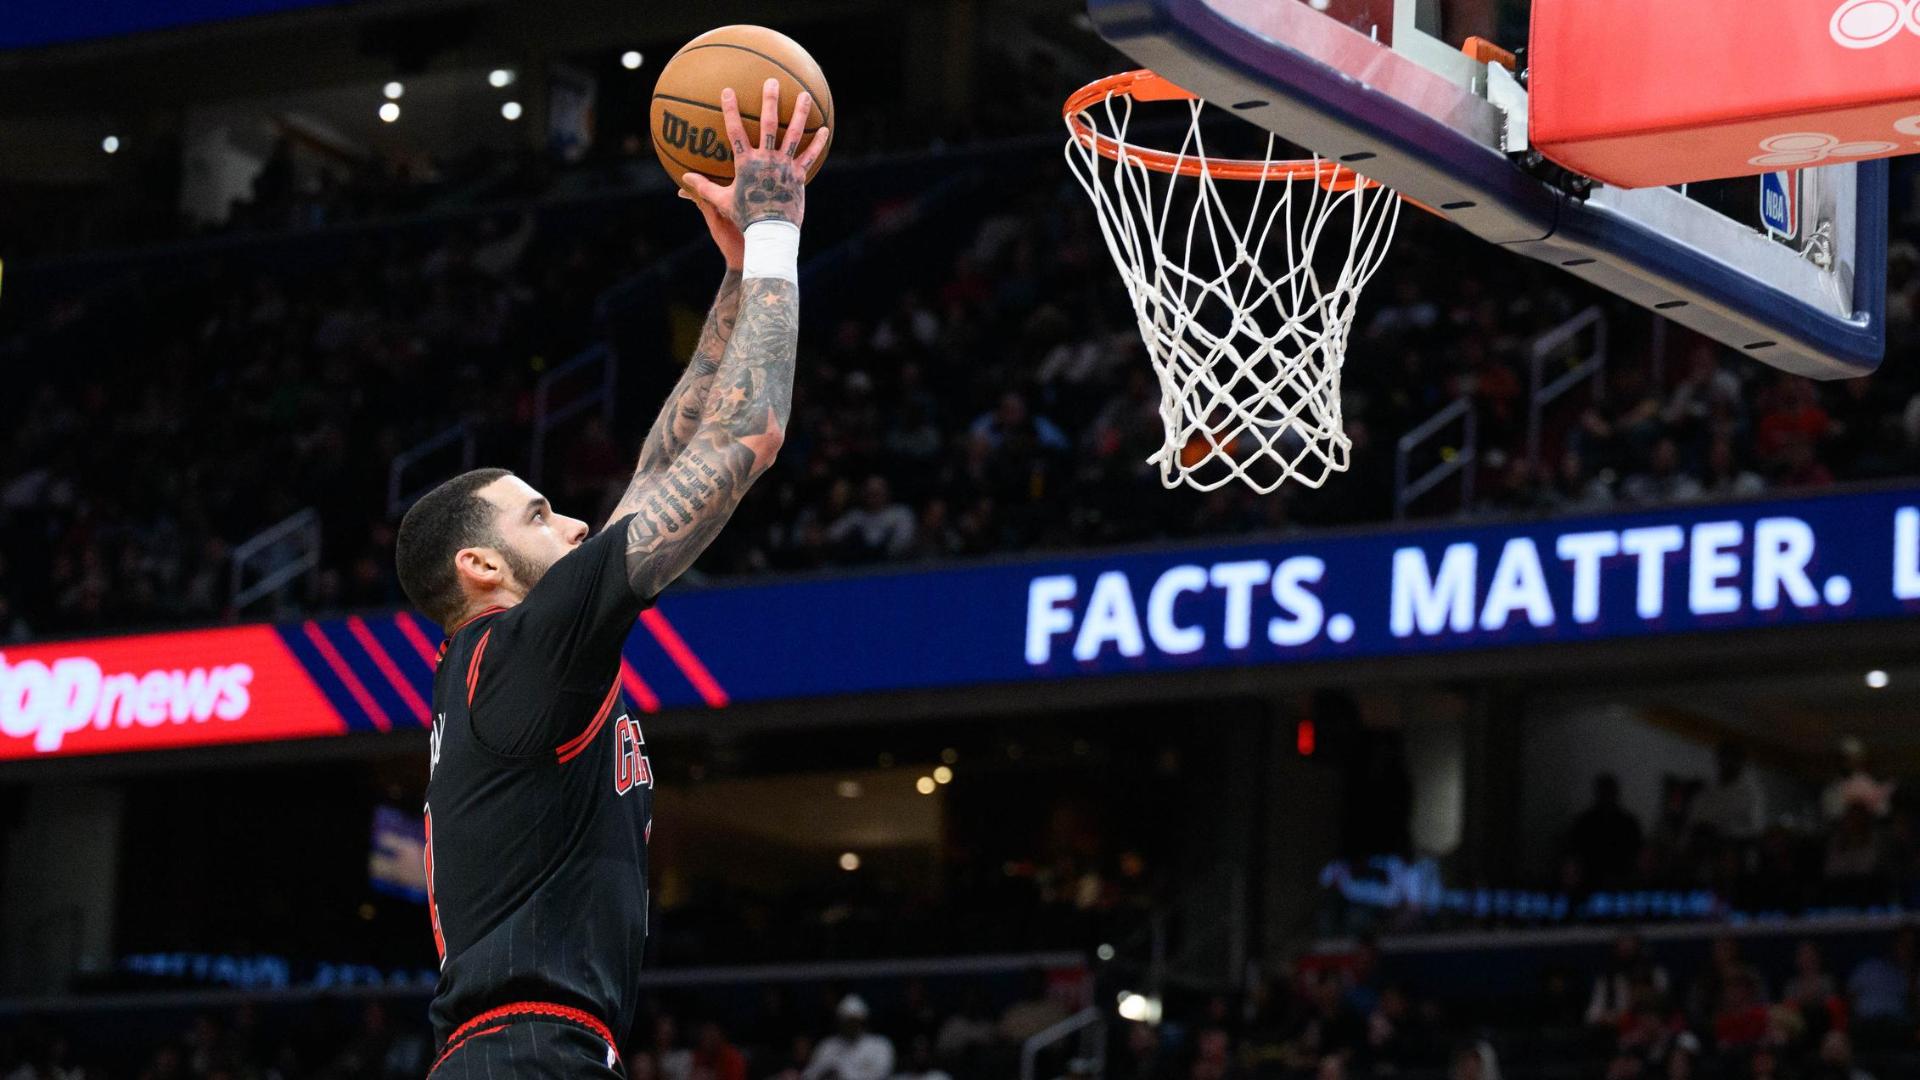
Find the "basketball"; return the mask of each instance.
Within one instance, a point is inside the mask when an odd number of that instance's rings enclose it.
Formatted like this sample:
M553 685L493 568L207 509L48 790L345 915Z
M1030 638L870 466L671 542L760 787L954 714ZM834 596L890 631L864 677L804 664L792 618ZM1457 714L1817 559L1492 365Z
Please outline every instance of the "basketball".
M769 76L780 81L780 124L787 124L802 90L811 94L814 103L805 128L809 138L823 126L834 127L834 101L821 69L805 49L784 34L758 25L733 25L712 30L690 41L667 62L656 84L651 101L651 135L656 154L677 185L686 172L697 172L723 184L733 179L734 169L721 109L721 91L731 87L735 92L749 139L758 140L760 131L758 111L763 83ZM826 159L823 152L807 173L810 180Z

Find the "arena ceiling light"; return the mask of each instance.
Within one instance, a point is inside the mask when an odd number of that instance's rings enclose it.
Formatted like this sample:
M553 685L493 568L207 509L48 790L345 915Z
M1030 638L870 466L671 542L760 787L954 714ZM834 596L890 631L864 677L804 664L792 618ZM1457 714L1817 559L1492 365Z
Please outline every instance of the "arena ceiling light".
M378 111L379 118L386 123L392 123L397 121L401 114L400 105L390 101L381 105Z
M923 775L916 780L916 790L923 795L932 795L938 786L932 776Z
M397 100L401 98L405 91L404 83L398 81L388 81L383 88L384 96L390 100Z
M121 140L115 135L110 134L103 139L101 144L101 148L103 152L110 155L118 152L121 147Z
M860 856L853 852L846 852L839 855L839 865L842 870L849 872L857 871L861 864Z
M638 70L643 64L643 54L636 50L628 50L621 55L621 65L629 71Z
M491 71L488 77L489 84L495 88L504 88L512 84L516 77L515 73L512 69L498 68Z
M1123 1019L1155 1025L1159 1023L1163 1014L1162 1003L1159 999L1132 992L1124 992L1119 996L1118 1013Z
M1890 678L1886 670L1874 669L1866 673L1865 682L1868 687L1874 689L1883 689L1889 685Z
M501 115L508 121L517 121L523 115L523 108L519 102L510 100L501 105Z

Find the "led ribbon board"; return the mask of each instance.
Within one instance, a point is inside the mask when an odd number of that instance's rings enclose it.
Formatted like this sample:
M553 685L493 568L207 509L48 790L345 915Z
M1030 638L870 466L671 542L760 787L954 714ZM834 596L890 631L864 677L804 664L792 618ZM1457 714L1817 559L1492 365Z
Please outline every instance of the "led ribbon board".
M628 641L619 678L638 712L1102 677L1565 645L1783 627L1827 626L1920 614L1920 487L1474 527L1399 529L882 573L826 576L673 591L641 619ZM16 646L0 649L0 761L117 753L426 729L439 632L423 619L405 613Z

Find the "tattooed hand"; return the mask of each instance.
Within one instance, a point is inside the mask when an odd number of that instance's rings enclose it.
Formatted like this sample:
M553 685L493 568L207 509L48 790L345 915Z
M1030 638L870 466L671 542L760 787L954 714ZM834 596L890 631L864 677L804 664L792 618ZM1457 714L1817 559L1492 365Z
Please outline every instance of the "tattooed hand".
M759 146L750 144L740 116L737 96L731 88L722 92L722 112L734 157L735 177L733 184L724 187L697 173L688 173L682 178L695 195L717 209L743 230L757 221L778 220L800 225L804 215L804 186L808 172L827 145L828 129L821 128L802 150L801 145L813 101L808 93L800 93L783 139L777 147L778 127L779 82L769 77L763 86Z

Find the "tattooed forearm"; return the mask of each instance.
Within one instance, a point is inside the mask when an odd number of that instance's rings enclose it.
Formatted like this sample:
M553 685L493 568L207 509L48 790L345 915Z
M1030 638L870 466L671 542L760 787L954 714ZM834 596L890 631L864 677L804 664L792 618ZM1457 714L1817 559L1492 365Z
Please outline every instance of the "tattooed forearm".
M644 479L661 472L685 449L699 425L713 381L738 319L741 281L739 270L728 270L711 308L687 368L665 401L641 449L634 478L609 520L616 520L635 510Z
M702 430L660 478L668 484L653 485L642 495L627 528L627 566L629 579L636 596L653 597L686 570L721 530L754 477L755 450L723 433Z
M758 278L745 283L738 322L713 380L700 421L685 448L660 473L635 480L633 515L628 525L627 570L636 595L651 597L686 570L719 532L756 478L771 466L783 439L791 408L798 312L798 286L780 279Z
M751 484L771 465L783 439L791 408L798 320L798 286L775 265L742 283L738 319L707 391L697 425L684 449L659 473L637 480L630 494L636 508L628 520L626 567L635 594L651 598L688 568L728 520ZM776 147L779 83L770 77L763 85L761 147L749 147L733 89L722 92L723 117L735 158L735 181L729 191L691 174L687 178L718 207L727 201L726 217L745 232L758 222L777 220L799 226L803 217L805 173L824 146L819 136L803 153L799 147L811 98L803 94L797 99L784 144ZM755 238L746 237L750 265Z

